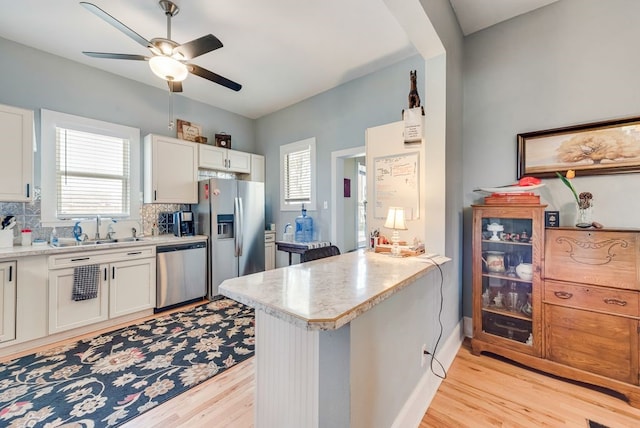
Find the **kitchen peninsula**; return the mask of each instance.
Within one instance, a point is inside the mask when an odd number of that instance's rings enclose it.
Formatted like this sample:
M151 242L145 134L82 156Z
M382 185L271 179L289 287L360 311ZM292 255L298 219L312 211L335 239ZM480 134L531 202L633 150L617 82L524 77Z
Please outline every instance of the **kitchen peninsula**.
M441 278L438 267L427 257L396 258L372 252L359 251L228 280L220 286L220 293L256 308L256 382L255 423L257 427L390 427L426 369L421 367L420 350L423 342L428 344L425 325L432 320L434 303L439 301ZM437 256L436 261L441 265L450 259Z

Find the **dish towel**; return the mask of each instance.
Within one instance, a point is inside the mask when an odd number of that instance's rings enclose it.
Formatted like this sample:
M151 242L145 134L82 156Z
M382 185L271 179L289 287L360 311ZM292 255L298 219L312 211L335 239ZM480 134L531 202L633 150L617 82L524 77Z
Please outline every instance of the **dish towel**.
M97 298L98 293L100 266L95 264L93 265L89 265L79 266L74 268L72 298L72 300L79 301Z

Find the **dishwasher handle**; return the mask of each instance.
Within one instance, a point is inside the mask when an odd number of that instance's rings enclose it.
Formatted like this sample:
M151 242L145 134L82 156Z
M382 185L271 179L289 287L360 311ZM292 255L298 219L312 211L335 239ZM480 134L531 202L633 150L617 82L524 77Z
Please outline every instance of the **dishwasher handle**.
M158 246L156 249L156 253L163 253L170 252L187 250L201 248L206 248L207 245L206 242L198 242L194 243L184 244L179 244L167 246Z

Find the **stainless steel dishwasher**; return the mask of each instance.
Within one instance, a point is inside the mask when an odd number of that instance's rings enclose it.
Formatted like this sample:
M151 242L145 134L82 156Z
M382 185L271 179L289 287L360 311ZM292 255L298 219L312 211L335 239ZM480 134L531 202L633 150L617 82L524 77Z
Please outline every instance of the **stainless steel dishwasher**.
M207 277L206 242L194 242L196 243L177 244L165 246L158 246L156 250L157 258L157 269L156 312L183 303L204 297L207 293Z

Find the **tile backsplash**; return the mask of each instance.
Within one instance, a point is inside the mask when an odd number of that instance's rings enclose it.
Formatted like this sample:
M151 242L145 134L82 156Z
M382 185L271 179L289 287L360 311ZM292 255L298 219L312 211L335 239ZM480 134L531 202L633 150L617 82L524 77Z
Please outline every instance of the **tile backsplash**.
M32 202L0 202L0 216L13 215L16 219L16 225L13 230L14 234L14 244L20 244L20 230L29 228L32 232L32 239L43 239L48 240L52 229L51 227L43 227L41 224L41 189L38 187L34 187L34 197ZM143 204L141 209L140 218L144 235L151 235L152 226L155 222L158 227L160 234L172 233L172 212L180 210L189 210L191 205L185 204ZM73 237L72 227L55 227L59 237Z

